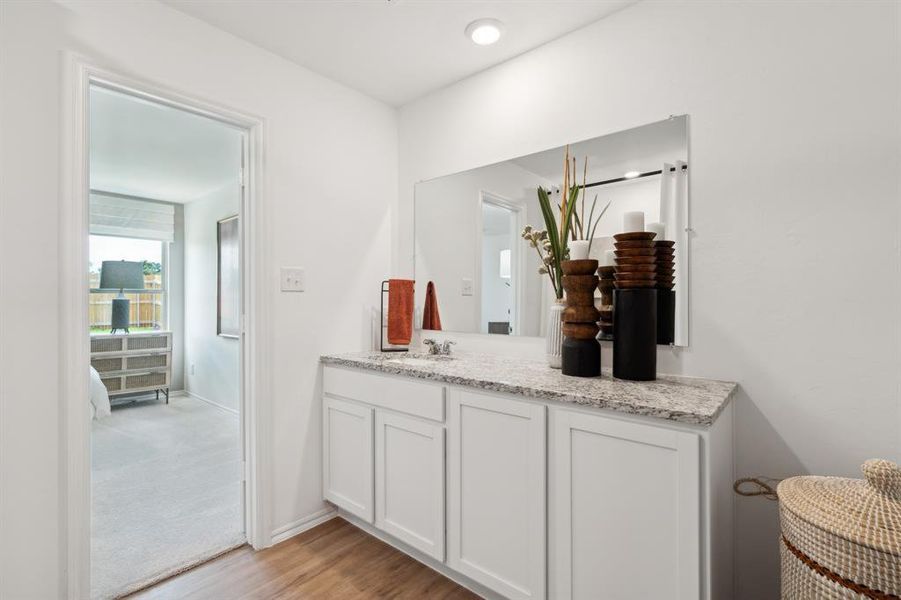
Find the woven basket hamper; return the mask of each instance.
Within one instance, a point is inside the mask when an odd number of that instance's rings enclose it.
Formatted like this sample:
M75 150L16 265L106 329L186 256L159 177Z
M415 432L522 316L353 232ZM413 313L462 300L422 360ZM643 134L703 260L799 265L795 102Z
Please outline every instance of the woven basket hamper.
M778 486L782 532L781 547L783 600L854 599L863 598L892 599L901 598L901 469L893 462L882 460L868 460L862 467L865 480L830 477L796 477L784 480Z

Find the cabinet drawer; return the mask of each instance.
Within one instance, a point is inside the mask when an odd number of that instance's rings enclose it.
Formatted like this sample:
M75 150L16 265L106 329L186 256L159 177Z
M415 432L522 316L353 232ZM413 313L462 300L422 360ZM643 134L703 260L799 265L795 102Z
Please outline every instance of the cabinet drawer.
M371 405L409 414L436 421L445 421L445 388L440 385L415 381L408 378L391 377L354 370L325 366L323 370L323 392L329 395L351 399Z
M167 369L170 365L170 355L166 353L154 354L131 355L127 356L125 367L128 370L144 370Z
M91 357L91 366L100 374L120 371L125 370L125 356L118 356L104 357Z
M145 350L156 351L166 351L171 350L170 334L150 334L148 335L138 335L126 337L127 351Z
M123 377L120 375L113 375L115 376L101 377L101 381L107 390L108 394L121 393L123 390Z
M124 374L125 385L125 389L137 391L148 388L161 387L165 387L169 385L169 373L166 371L147 371L149 372L129 373Z
M125 349L125 341L124 337L91 337L90 342L90 350L92 354L108 353L115 352L123 352Z

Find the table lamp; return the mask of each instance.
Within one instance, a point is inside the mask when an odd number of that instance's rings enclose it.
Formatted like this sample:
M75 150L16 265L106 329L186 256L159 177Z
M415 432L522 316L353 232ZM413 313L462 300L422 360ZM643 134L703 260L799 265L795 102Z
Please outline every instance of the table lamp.
M100 282L99 286L101 290L111 291L118 290L120 295L112 301L111 334L120 329L129 334L130 312L130 301L124 295L124 290L135 291L145 290L143 268L143 262L122 261L102 261Z

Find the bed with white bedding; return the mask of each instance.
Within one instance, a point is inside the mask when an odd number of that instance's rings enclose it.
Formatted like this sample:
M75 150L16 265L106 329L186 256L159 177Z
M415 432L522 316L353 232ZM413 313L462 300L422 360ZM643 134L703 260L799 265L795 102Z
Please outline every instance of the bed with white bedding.
M90 391L90 396L91 410L93 418L98 419L111 415L109 396L107 390L100 378L99 374L94 367L90 367L90 376L91 380Z

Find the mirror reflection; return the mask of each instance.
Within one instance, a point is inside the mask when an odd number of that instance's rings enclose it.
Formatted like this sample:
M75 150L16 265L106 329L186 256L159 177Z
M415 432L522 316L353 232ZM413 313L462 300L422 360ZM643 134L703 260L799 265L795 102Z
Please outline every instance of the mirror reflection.
M538 199L538 187L548 190L552 207L559 207L564 174L564 146L463 172L418 183L415 189L415 276L424 291L426 282L433 282L440 307L444 331L525 336L545 336L549 309L557 297L547 275L538 271L542 264L539 254L522 236L523 228L546 229ZM585 188L586 207L606 208L591 236L590 257L612 266L614 259L614 234L633 230L640 212L645 230L658 232L657 239L674 240L675 251L672 284L676 299L674 345L687 346L688 299L687 295L688 117L680 116L569 145L569 155L577 161L576 182ZM601 292L596 293L596 305L601 308ZM424 297L417 297L417 307L422 308Z

